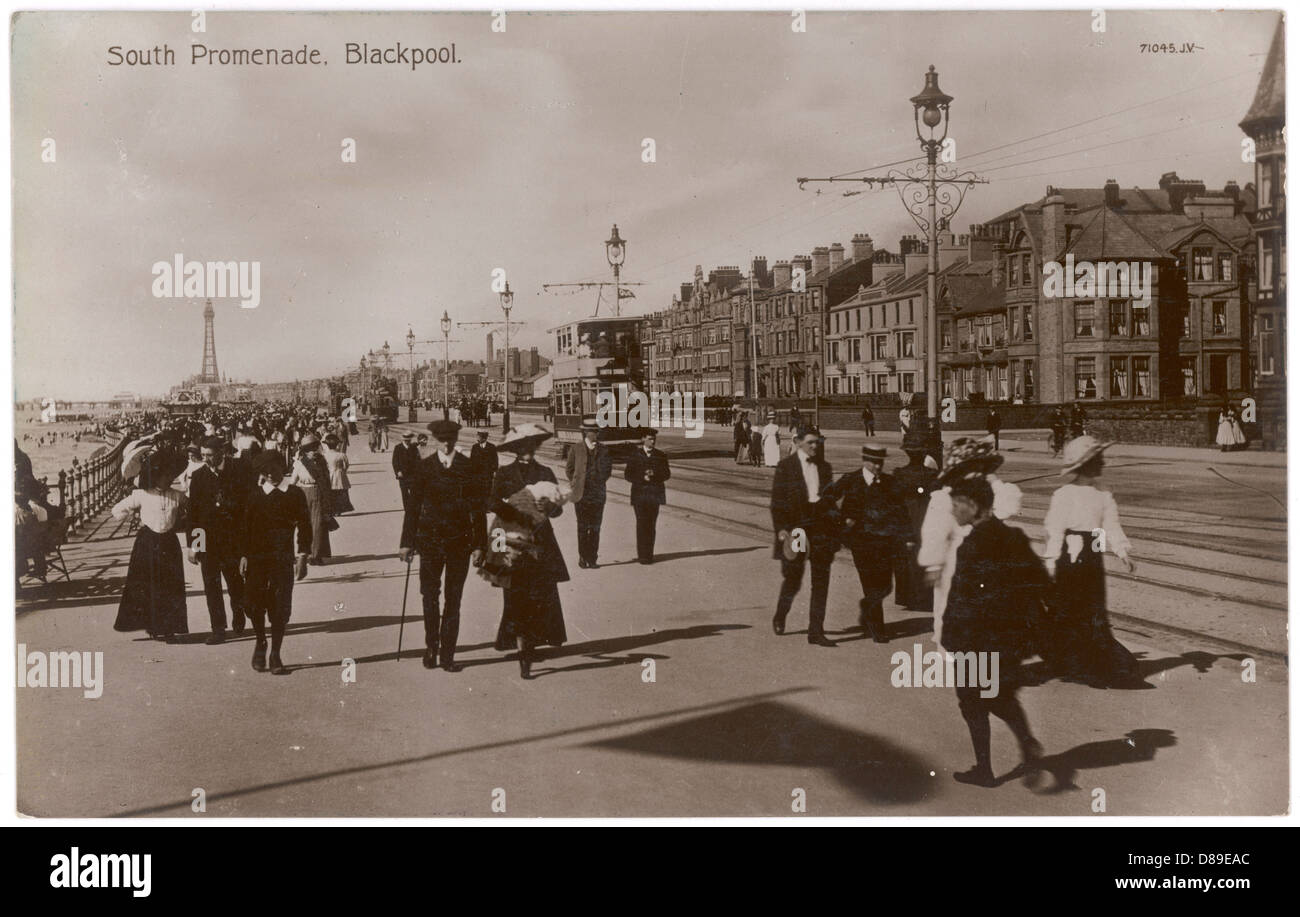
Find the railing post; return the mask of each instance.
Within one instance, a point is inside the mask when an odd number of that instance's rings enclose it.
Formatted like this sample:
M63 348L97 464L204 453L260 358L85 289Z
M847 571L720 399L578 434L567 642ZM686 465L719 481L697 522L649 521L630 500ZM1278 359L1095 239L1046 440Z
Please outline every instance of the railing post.
M65 517L69 517L69 508L67 494L67 475L65 470L59 470L57 485L60 497L60 504L64 510Z

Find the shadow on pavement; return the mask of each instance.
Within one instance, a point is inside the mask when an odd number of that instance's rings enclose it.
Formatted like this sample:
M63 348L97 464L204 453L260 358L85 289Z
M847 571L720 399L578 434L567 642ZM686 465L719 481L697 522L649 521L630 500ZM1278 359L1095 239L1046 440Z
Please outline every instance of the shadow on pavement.
M615 738L590 743L590 747L616 750L637 754L713 762L824 769L862 798L883 803L908 803L922 800L933 783L928 765L910 751L883 738L837 725L782 702L763 701Z
M1087 743L1040 760L1041 769L1052 776L1054 784L1043 788L1040 792L1047 794L1062 792L1079 788L1075 782L1078 770L1087 770L1153 761L1159 748L1172 747L1178 743L1175 734L1169 729L1138 729L1128 732L1124 738Z
M336 769L287 779L250 785L239 789L207 794L208 803L294 786L423 764L450 757L553 740L720 708L755 700L782 697L814 690L811 686L798 686L737 699L720 701L682 709L633 717L613 723L606 721L465 747L439 750L425 754ZM136 817L154 815L174 809L188 810L193 802L189 795L179 799L115 814L120 817Z

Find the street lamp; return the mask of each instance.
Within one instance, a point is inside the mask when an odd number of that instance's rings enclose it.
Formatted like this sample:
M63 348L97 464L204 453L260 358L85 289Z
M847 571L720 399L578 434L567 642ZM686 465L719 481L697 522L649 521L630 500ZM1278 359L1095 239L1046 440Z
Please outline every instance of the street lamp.
M449 419L449 333L453 322L445 309L440 322L440 327L444 337L444 396L443 400L444 420Z
M953 99L939 88L937 72L932 64L925 76L925 85L921 92L910 99L914 107L914 120L917 138L927 158L926 182L928 193L927 247L928 251L927 284L926 371L927 413L933 427L938 418L938 366L937 355L938 333L937 310L938 232L936 177L938 154L947 136L950 104Z
M510 348L510 313L513 303L513 294L507 281L504 288L499 294L501 306L505 316L505 336L506 340L503 364L503 380L504 386L503 409L503 434L508 432L510 427L509 414L509 370ZM615 227L615 237L617 237L617 227Z
M408 324L408 332L406 339L408 350L409 372L408 379L409 393L408 412L408 422L416 422L417 418L415 402L416 398L416 391L415 384L413 350L416 339L412 329Z
M620 314L621 294L619 283L620 269L625 260L626 252L626 241L620 238L617 224L613 224L611 237L605 243L608 262L613 269L614 276L615 296L614 308L616 317Z

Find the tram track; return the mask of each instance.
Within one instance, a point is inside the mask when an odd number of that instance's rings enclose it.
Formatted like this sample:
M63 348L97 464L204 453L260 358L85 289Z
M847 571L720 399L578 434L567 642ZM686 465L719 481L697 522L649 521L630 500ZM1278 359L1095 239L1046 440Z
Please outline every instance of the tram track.
M680 458L674 462L670 489L702 498L720 500L766 514L768 475L739 468L705 468ZM1289 611L1286 601L1238 596L1192 584L1108 569L1107 576L1143 587L1256 609L1270 616ZM1273 648L1257 646L1126 611L1111 612L1116 625L1140 635L1157 632L1180 638L1208 641L1222 647L1282 660L1287 655ZM1285 563L1286 556L1270 557L1260 552L1278 553L1264 545L1242 550L1218 536L1206 534L1196 537L1131 523L1124 527L1131 537L1156 544L1215 551L1235 557ZM667 504L661 512L707 529L752 539L762 545L771 545L770 526L695 506ZM1287 590L1287 580L1235 571L1212 570L1204 566L1157 557L1145 553L1131 555L1135 563L1185 573L1213 575L1229 581ZM1256 533L1285 533L1270 524L1258 525L1207 515L1202 518L1182 511L1184 518L1175 521L1191 525L1210 525ZM539 459L562 475L561 449L550 445L539 452ZM1047 499L1028 493L1021 509L1046 511ZM617 472L610 482L610 493L626 500L629 494ZM1160 518L1141 510L1129 515L1135 520ZM852 567L850 556L838 554L835 563ZM423 425L395 424L395 428L414 429ZM1025 517L1024 522L1033 527L1042 527Z

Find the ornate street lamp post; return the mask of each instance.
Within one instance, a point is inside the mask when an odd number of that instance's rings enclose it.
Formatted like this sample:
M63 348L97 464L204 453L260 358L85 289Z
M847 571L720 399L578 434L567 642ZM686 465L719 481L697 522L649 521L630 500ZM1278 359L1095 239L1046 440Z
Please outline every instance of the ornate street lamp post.
M626 252L626 241L620 238L617 224L613 224L611 237L605 242L607 254L607 260L613 269L615 293L614 313L616 317L620 315L621 299L621 292L619 283L620 277L620 269L625 260Z
M504 288L499 295L502 308L505 316L505 338L506 342L503 363L503 434L509 432L510 426L509 397L510 399L509 382L510 336L510 313L513 303L513 294L507 281ZM615 237L617 232L615 226Z
M932 64L925 76L925 84L922 91L910 100L914 107L914 120L917 137L927 159L928 218L926 222L928 253L927 283L926 370L927 412L932 425L938 418L938 365L937 356L938 334L937 307L938 231L936 181L938 154L948 134L949 106L953 98L939 89L937 72Z
M444 337L444 368L443 379L444 385L443 400L444 420L449 419L449 333L453 322L445 309L439 325Z

